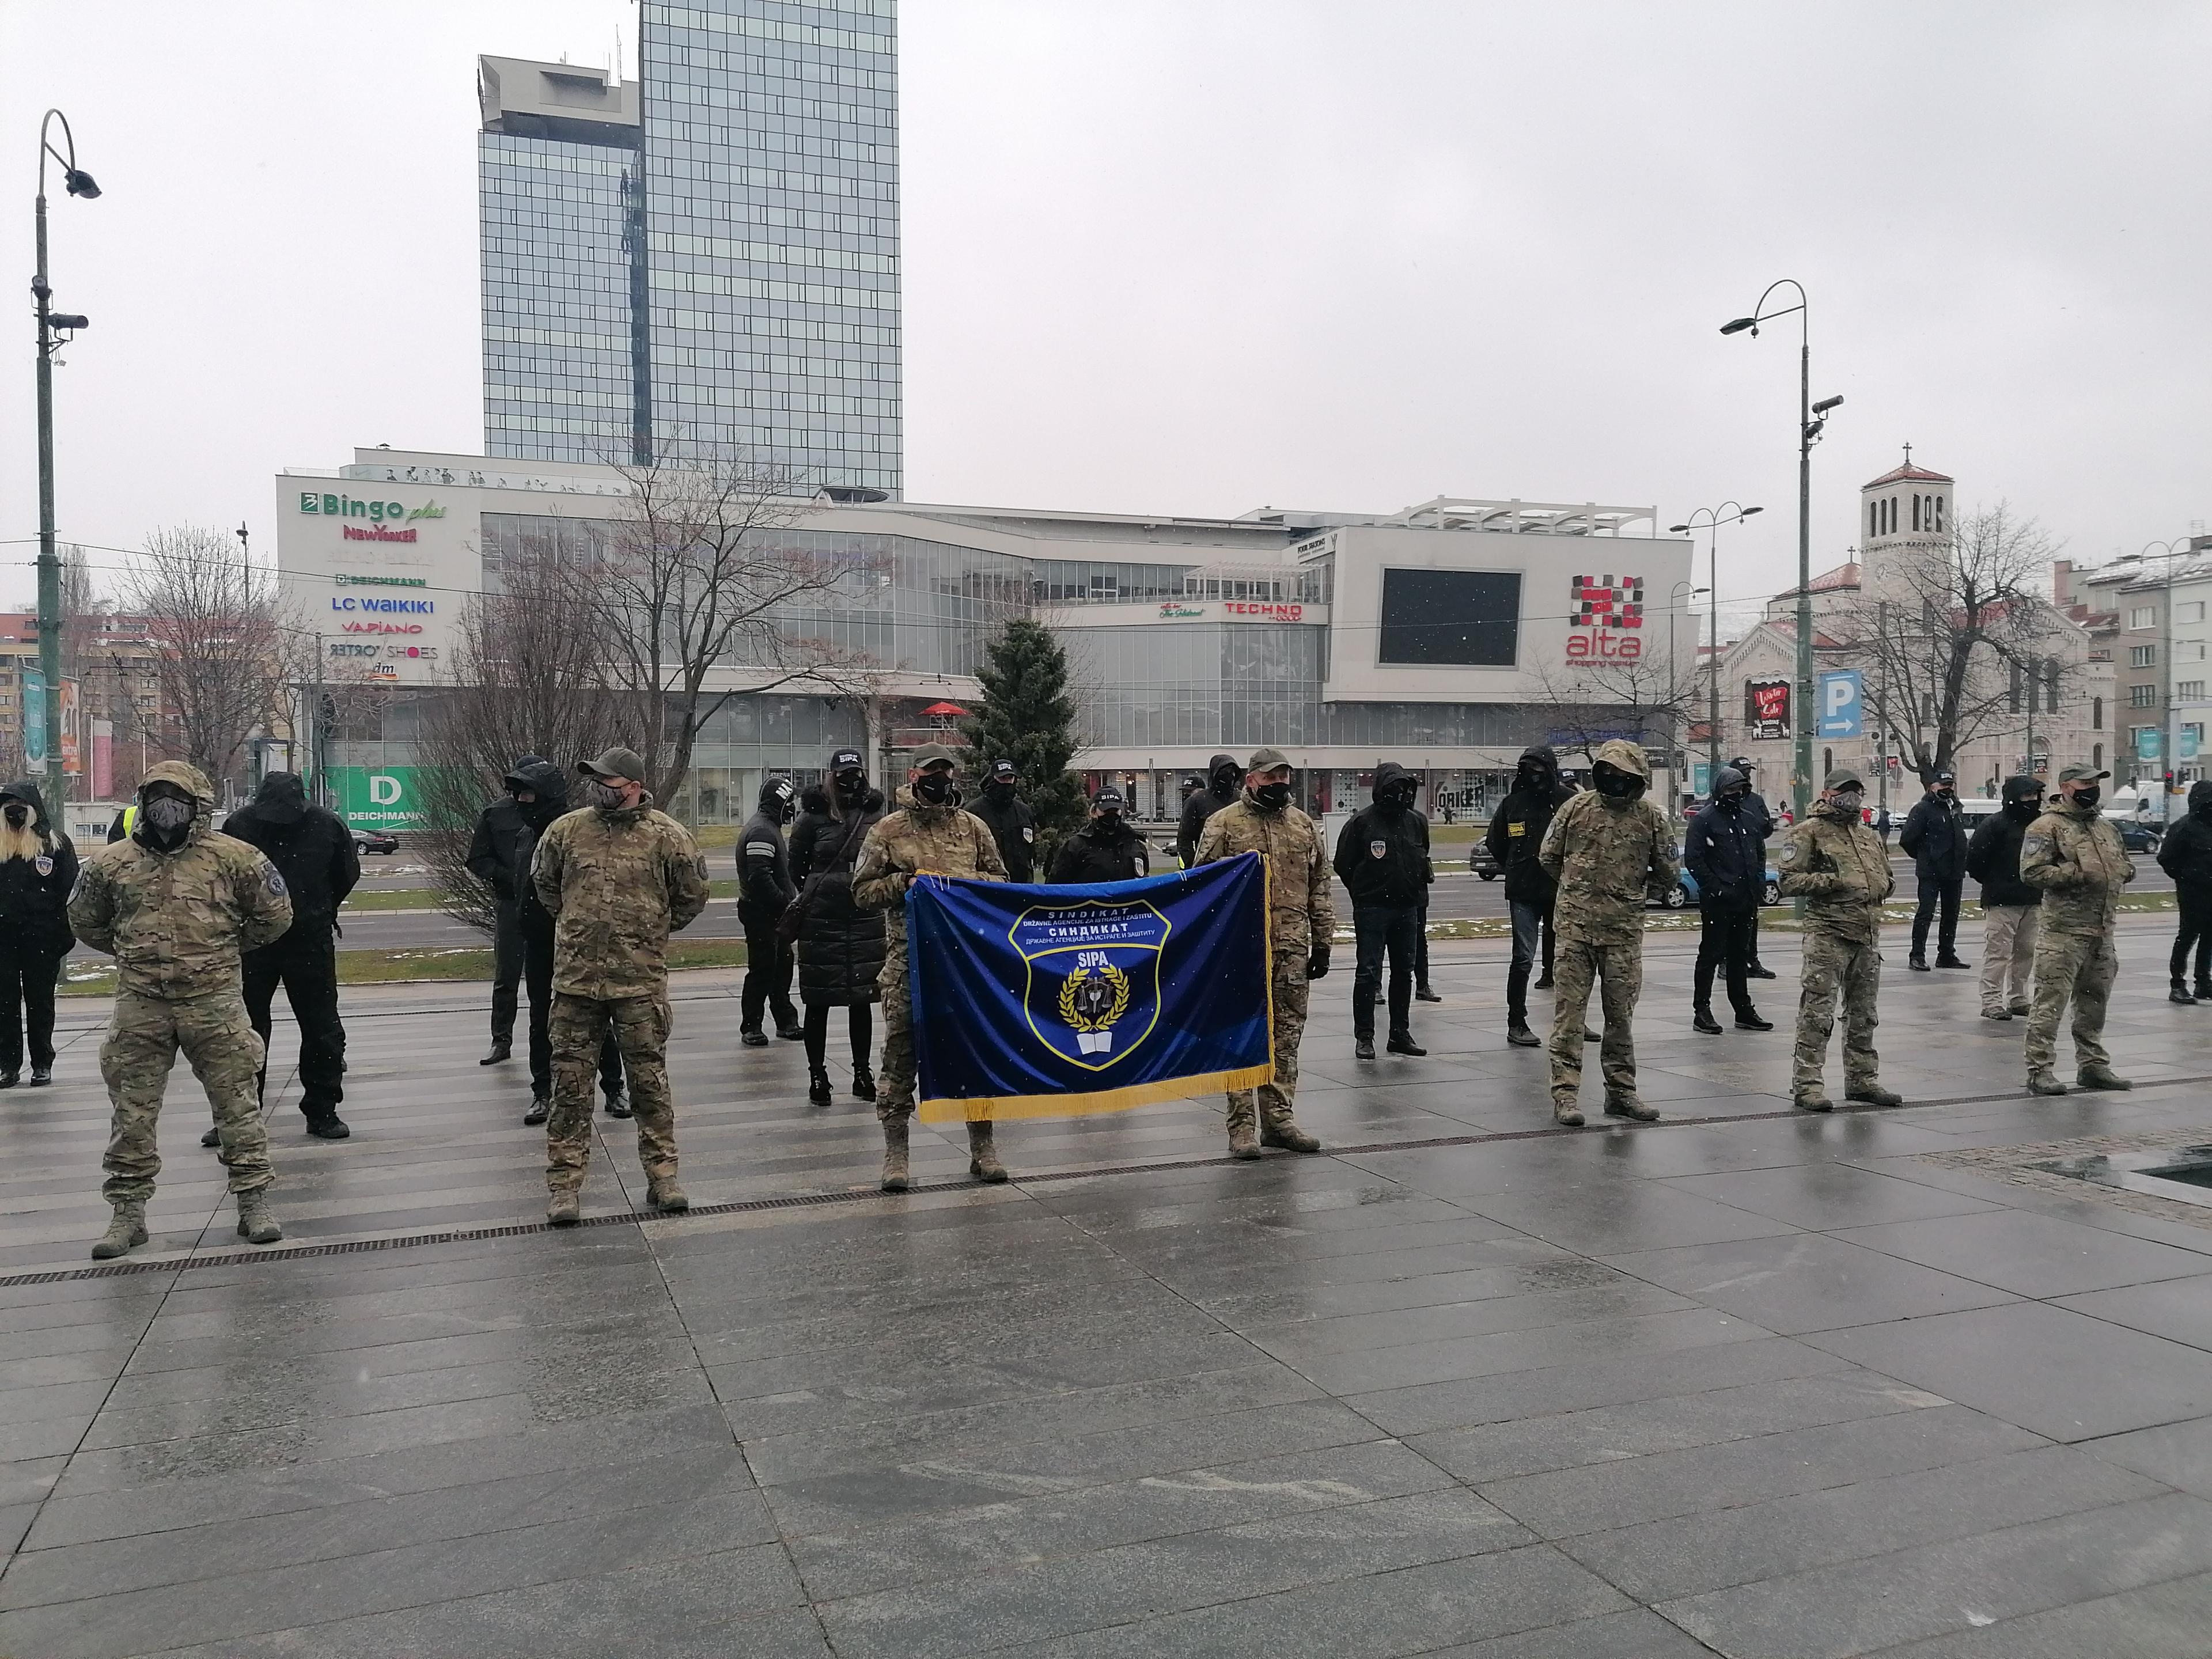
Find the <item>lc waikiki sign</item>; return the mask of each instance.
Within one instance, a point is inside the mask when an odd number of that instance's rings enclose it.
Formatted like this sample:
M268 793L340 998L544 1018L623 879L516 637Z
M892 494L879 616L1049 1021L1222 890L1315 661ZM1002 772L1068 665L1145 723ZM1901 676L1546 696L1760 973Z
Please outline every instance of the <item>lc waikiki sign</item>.
M413 543L417 539L416 521L444 518L445 507L433 501L411 507L398 501L356 499L343 494L302 491L298 495L298 511L303 514L365 520L359 524L349 522L343 526L343 536L347 540ZM393 527L404 522L408 528Z

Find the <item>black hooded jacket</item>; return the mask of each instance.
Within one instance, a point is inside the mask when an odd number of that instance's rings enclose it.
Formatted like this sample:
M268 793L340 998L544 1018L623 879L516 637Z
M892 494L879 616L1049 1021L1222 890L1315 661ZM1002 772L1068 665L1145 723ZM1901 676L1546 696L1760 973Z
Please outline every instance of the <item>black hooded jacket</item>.
M1911 810L1899 841L1900 849L1915 859L1917 878L1923 883L1956 884L1964 878L1967 843L1960 806L1954 797L1942 797L1929 790Z
M1734 909L1758 906L1763 894L1765 869L1763 845L1765 836L1764 815L1751 805L1748 796L1727 801L1728 791L1748 781L1744 772L1725 766L1715 776L1712 800L1691 818L1685 837L1684 863L1698 884L1700 908Z
M501 905L520 903L530 886L529 868L537 838L544 825L531 826L528 810L513 798L514 787L529 788L544 802L549 790L565 811L568 784L558 769L538 757L526 756L519 760L502 781L509 792L486 805L477 822L465 861L469 870L490 888Z
M1186 870L1194 866L1197 846L1206 823L1214 813L1240 799L1245 781L1235 757L1218 752L1209 760L1206 787L1195 791L1185 801L1178 828L1177 851ZM1232 775L1224 787L1220 776L1223 768L1231 768Z
M2212 779L2192 783L2188 798L2189 813L2171 825L2161 840L2156 856L2159 866L2174 879L2178 890L2190 890L2192 897L2212 896Z
M2003 807L1996 813L1985 816L1974 830L1966 854L1965 869L1980 885L1980 900L1984 906L2036 906L2041 902L2042 890L2025 883L2020 876L2020 861L2025 832L2043 811L2039 790L2015 797L2008 792Z
M1560 777L1556 755L1548 744L1532 744L1522 751L1515 786L1494 813L1486 833L1486 844L1503 872L1508 902L1550 908L1556 896L1556 885L1538 864L1538 854L1554 813L1574 792Z
M49 821L40 787L27 777L0 787L0 807L9 802L22 802L32 810L26 828L36 835L40 850L25 857L9 856L0 861L0 943L58 956L67 951L76 942L66 915L66 906L78 874L79 860L69 836Z
M1429 830L1426 817L1416 810L1384 799L1387 793L1413 775L1394 763L1384 763L1375 770L1370 805L1346 822L1334 850L1333 866L1356 906L1413 907L1422 903L1431 876Z
M312 939L313 928L327 931L335 922L338 908L360 879L360 864L351 830L334 812L307 802L303 781L294 772L271 772L264 777L253 802L227 817L222 832L260 849L283 878L293 904L294 921L286 942Z
M1052 884L1105 883L1133 880L1149 874L1149 850L1144 838L1117 814L1111 818L1099 817L1089 820L1081 830L1061 842L1050 873Z
M743 827L738 840L735 854L741 885L737 907L741 919L751 926L769 922L780 916L797 895L783 829L785 792L792 787L788 779L775 778L764 782L758 797L757 811Z
M791 873L802 890L817 875L797 944L799 993L803 1002L838 1006L874 1001L881 996L877 977L887 954L885 919L882 911L859 911L851 902L850 876L869 830L885 815L882 793L871 787L854 803L836 802L829 788L816 785L802 793L800 815L792 829L789 844Z
M1011 882L1027 885L1034 881L1036 817L1034 809L1011 790L1002 791L988 783L968 809L990 829Z

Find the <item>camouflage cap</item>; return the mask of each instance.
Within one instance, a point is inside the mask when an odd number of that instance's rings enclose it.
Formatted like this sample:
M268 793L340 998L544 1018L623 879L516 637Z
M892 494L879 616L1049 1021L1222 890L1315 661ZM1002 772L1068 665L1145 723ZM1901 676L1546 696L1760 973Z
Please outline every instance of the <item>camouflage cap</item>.
M1264 772L1292 765L1291 762L1280 750L1272 747L1262 747L1253 753L1246 769L1248 772Z
M2109 770L2100 769L2087 764L2076 763L2063 768L2059 774L2058 781L2059 784L2105 779L2112 775Z
M578 773L600 779L619 778L641 782L645 777L645 763L635 750L620 747L610 747L593 760L580 760L577 763Z
M1824 781L1824 789L1828 792L1840 792L1854 788L1864 789L1864 781L1857 770L1848 768L1838 768L1828 773Z
M918 771L939 763L957 768L958 763L953 751L943 744L933 743L921 746L911 754L908 763L910 769Z

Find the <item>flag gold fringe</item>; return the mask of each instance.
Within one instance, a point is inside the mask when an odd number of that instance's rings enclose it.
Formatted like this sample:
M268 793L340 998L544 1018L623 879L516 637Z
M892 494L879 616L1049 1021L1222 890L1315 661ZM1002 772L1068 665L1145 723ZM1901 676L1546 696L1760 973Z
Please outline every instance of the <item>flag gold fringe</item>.
M934 1099L921 1102L915 1115L924 1123L951 1123L986 1120L999 1121L1080 1116L1121 1111L1200 1094L1255 1088L1273 1080L1274 1068L1271 1063L1256 1066L1166 1079L1100 1091L969 1099Z

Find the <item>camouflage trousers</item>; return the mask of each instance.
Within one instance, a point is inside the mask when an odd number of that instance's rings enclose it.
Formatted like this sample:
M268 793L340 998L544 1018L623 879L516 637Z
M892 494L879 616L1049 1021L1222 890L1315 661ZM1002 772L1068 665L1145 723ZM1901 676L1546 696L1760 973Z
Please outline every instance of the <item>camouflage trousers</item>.
M552 1060L552 1098L547 1125L549 1190L555 1193L577 1191L584 1182L592 1139L594 1091L601 1046L611 1026L627 1076L641 1167L649 1178L674 1176L678 1170L673 1100L665 1070L665 1050L672 1024L672 1012L665 994L604 1000L556 993L547 1023Z
M1803 941L1801 999L1795 1046L1793 1087L1800 1091L1819 1087L1840 999L1845 1030L1843 1058L1846 1089L1875 1083L1878 1077L1878 1055L1873 1042L1880 979L1879 943L1853 941L1808 927Z
M917 1064L913 1042L910 999L903 961L900 960L894 973L890 961L878 979L884 1020L884 1037L876 1109L879 1121L911 1118L915 1111Z
M1601 1072L1608 1097L1635 1095L1636 1070L1632 1024L1633 1011L1641 989L1642 943L1601 944L1565 935L1558 942L1554 967L1555 1012L1549 1046L1552 1089L1554 1097L1580 1095L1588 1006L1594 984L1600 988L1604 1027L1600 1053Z
M112 1104L112 1135L103 1159L104 1195L110 1203L144 1202L151 1197L161 1165L155 1135L167 1080L180 1048L206 1092L218 1132L230 1192L250 1194L274 1182L266 1133L260 1118L257 1079L264 1061L264 1046L252 1027L240 993L234 988L172 1001L125 989L118 993L111 1029L100 1051L100 1067Z
M2110 934L2063 933L2046 928L2039 933L2034 956L2034 988L2025 1044L2027 1067L2031 1073L2054 1069L2058 1025L2070 1000L2073 1005L2072 1031L2077 1068L2109 1067L2110 1057L2101 1041L2111 991L2117 975L2117 952Z
M1227 1092L1227 1126L1233 1131L1240 1127L1279 1126L1291 1120L1298 1073L1298 1052L1310 1008L1309 951L1300 947L1272 952L1272 1036L1273 1080L1254 1090L1237 1090Z

